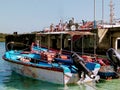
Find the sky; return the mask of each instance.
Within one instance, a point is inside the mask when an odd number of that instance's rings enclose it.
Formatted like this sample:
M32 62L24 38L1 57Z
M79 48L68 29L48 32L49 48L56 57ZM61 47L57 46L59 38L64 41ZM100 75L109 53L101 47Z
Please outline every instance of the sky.
M54 25L58 24L61 19L64 22L69 21L73 16L75 20L75 22L82 22L82 20L91 21L95 20L94 19L94 0L0 0L0 33L11 33L15 32L22 33L28 33L30 32L43 30L43 28L48 27L53 23ZM98 20L102 20L102 0L95 0L95 19ZM104 21L109 22L110 16L110 10L109 3L110 5L110 0L104 0ZM120 18L120 0L113 0L114 8L114 16L116 19Z

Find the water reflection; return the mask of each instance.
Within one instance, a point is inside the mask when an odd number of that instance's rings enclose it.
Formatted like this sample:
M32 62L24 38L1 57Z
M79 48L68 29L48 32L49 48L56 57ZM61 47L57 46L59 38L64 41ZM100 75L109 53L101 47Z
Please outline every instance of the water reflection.
M97 83L96 87L100 90L120 90L120 79L114 79L110 80L104 80L99 83Z
M21 76L22 75L17 74L14 72L12 72L10 76L9 74L6 79L6 75L4 78L4 80L2 80L2 81L4 85L6 89L7 87L7 90L11 89L14 90L96 90L95 84L90 83L77 85L64 85L66 86L62 85L58 85L54 84L41 81L25 77Z

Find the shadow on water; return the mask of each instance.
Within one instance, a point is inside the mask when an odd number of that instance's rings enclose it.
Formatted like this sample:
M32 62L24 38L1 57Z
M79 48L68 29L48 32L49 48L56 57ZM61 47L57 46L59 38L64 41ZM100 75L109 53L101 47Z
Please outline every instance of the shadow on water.
M11 75L7 76L9 77L9 79L3 78L6 79L3 83L6 89L4 90L96 90L95 86L92 85L94 84L88 84L74 85L59 85L50 83L37 80L25 77L18 74L14 72L12 72Z
M119 85L120 81L118 80L111 80L107 81L103 80L96 84L97 83L91 83L76 85L65 85L67 86L62 85L58 85L54 84L41 81L25 77L18 74L12 71L11 71L9 67L5 67L7 66L7 63L4 62L5 65L3 66L5 66L3 70L0 71L0 90L118 90L120 89Z

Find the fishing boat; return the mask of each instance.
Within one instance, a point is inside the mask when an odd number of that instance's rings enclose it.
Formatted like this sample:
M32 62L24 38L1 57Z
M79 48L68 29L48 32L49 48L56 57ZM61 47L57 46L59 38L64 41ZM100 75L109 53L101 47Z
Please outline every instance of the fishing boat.
M106 80L111 79L118 78L119 76L119 75L114 68L115 67L109 59L108 55L103 57L104 56L98 55L96 53L96 49L97 51L96 46L97 48L96 43L96 34L94 33L90 33L90 30L83 30L78 32L78 30L74 30L74 32L69 31L69 35L70 34L72 35L68 38L67 39L67 35L65 33L60 36L61 37L65 38L63 39L65 40L59 40L61 41L61 45L60 45L62 53L64 54L68 54L72 51L74 51L82 57L85 62L95 62L100 64L101 66L99 71L98 72L98 76L99 74L100 78L104 79L108 79ZM49 34L53 35L53 34L56 35L54 34L59 32L46 32ZM50 35L49 35L50 43L52 43L52 40L54 41L55 40L51 39L50 40ZM58 41L58 34L55 38L56 41ZM52 47L52 44L51 47L55 49L57 48L56 45ZM70 46L66 48L66 45L69 41L69 44L67 46ZM48 38L48 35L47 37L45 36L43 37ZM61 61L61 59L57 59L60 61ZM108 51L105 52L108 53ZM76 44L77 42L77 46ZM52 38L52 35L51 37ZM68 42L67 41L68 39ZM79 47L81 48L78 48Z
M76 35L91 35L93 34L89 32L69 31L65 31L61 32L52 32L40 33L36 35L40 37L46 35L48 36L47 40L48 46L47 48L39 47L41 46L40 44L38 48L36 45L35 48L32 44L32 40L28 42L31 42L31 46L26 45L22 45L25 47L27 47L28 46L29 49L21 49L22 46L18 46L14 45L16 43L18 44L23 41L20 40L19 43L17 38L17 42L15 42L15 38L12 35L12 38L5 37L9 40L6 40L6 51L4 55L3 54L3 59L9 63L11 67L11 69L17 73L21 74L21 75L36 79L53 83L58 84L69 84L84 83L88 82L97 81L100 79L99 75L97 75L100 68L100 64L93 62L85 62L83 58L75 52L72 50L72 46L71 44L71 49L69 54L64 54L56 52L58 51L52 50L50 48L50 38L52 38L55 36L51 37L50 35L54 35L57 37L59 37L59 45L53 45L56 46L61 46L60 49L61 52L63 46L63 42L64 43L62 38L63 38L69 41L68 39ZM17 37L21 39L20 36L15 35L15 37ZM28 39L30 38L28 37L27 37ZM41 40L40 43L42 43ZM24 40L27 41L29 40ZM25 44L24 42L23 44ZM13 46L17 46L15 47ZM71 43L72 45L72 42Z
M3 54L3 59L9 63L11 67L12 70L24 76L25 76L36 79L53 83L58 84L65 84L80 83L84 83L93 81L97 81L101 78L116 77L116 72L114 71L112 66L108 59L98 57L98 55L96 55L96 35L95 33L91 33L90 30L78 30L78 24L75 24L72 22L66 25L70 27L66 29L58 27L54 29L53 30L53 26L51 26L51 29L44 30L41 32L33 34L23 34L19 35L17 34L6 36L6 41L5 43L6 47L6 51L4 55ZM86 53L86 52L90 52L91 53Z
M97 51L96 46L97 48L96 43L96 35L95 33L91 33L90 30L83 30L78 32L77 30L73 31L69 31L70 36L67 36L65 33L60 36L58 35L55 37L55 33L59 33L57 32L47 32L47 33L52 35L52 36L48 35L50 36L43 36L40 40L42 40L43 37L45 38L49 38L50 39L49 41L51 44L51 48L55 48L54 49L58 48L58 47L56 47L55 42L52 47L52 44L54 40L59 41L59 36L64 38L64 40L60 40L61 42L60 47L59 49L61 50L63 54L70 54L71 51L74 51L82 57L85 62L92 62L99 63L101 66L99 72L98 70L98 75L99 75L101 79L105 79L107 80L117 78L119 77L119 74L115 71L114 66L110 61L108 55L107 56L97 55L96 52ZM58 59L57 60L65 62L63 61L65 60ZM52 38L52 37L56 38L55 39L55 40ZM68 46L70 47L65 47ZM108 52L107 50L106 53ZM58 44L56 45L58 46ZM67 44L68 43L70 44Z

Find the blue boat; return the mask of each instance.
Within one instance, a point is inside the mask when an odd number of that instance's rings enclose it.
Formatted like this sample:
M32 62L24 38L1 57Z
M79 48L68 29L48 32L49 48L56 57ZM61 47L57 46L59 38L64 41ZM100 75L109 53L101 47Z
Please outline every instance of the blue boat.
M100 64L93 62L85 62L82 57L72 50L72 47L71 49L71 53L69 54L60 54L57 52L52 50L48 47L49 48L37 47L29 46L30 50L20 49L21 48L19 45L19 49L14 48L15 45L12 45L16 43L13 39L14 38L6 38L6 50L5 54L3 55L3 59L9 63L11 67L12 70L21 75L26 76L31 78L49 82L57 84L74 84L90 82L94 81L98 81L100 79L99 75L97 75L100 68ZM72 31L70 33L70 31L68 32L60 32L42 33L39 35L51 34L55 34L59 35L66 34L70 34L74 35L75 34L79 35L88 34L92 34L90 33L84 33L76 31L76 33ZM27 47L29 45L27 45L23 47ZM7 39L10 39L10 41L8 40ZM20 39L19 44L21 41ZM15 37L17 37L16 35Z
M76 67L72 61L74 59L63 62L65 61L64 60L56 61L57 59L50 62L46 60L42 60L41 57L41 55L34 53L25 53L21 51L11 50L12 51L8 51L4 54L3 59L9 63L11 67L12 70L24 76L25 76L36 79L53 83L58 84L69 84L74 83L74 84L78 82L89 82L95 80L99 80L99 76L98 76L94 73L97 73L100 68L100 65L96 63L89 63L85 64L83 63L79 63L79 66L80 66L84 69L82 70L81 71L77 65ZM84 76L85 75L83 80L81 80L82 76L82 72L84 72ZM81 61L82 60L78 61L81 62Z

